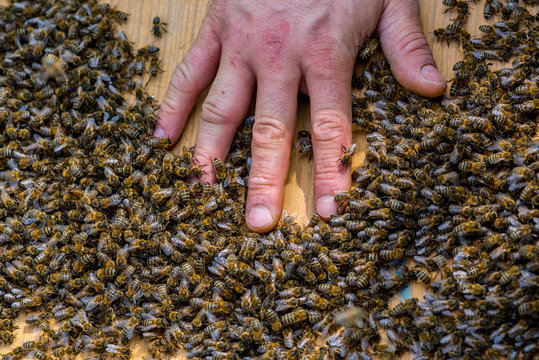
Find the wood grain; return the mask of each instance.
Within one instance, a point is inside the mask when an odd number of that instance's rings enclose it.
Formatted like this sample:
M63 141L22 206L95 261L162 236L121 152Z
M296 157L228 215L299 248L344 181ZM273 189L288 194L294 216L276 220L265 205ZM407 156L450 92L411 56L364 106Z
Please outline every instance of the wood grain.
M135 48L153 44L159 47L162 60L161 66L163 70L148 86L147 90L159 100L163 99L176 64L181 60L195 39L202 20L210 4L210 0L109 0L111 4L130 14L129 19L124 29L130 40L135 42ZM284 208L289 213L295 213L299 222L305 225L314 210L313 195L313 162L299 155L297 151L292 151L286 187ZM460 58L461 54L457 47L434 42L433 32L435 28L447 25L452 15L444 15L441 0L419 0L421 23L439 68L446 79L453 77L452 65ZM192 112L190 119L179 142L173 150L177 152L185 145L190 146L194 145L201 106L206 93L203 93ZM309 113L308 98L300 96L299 101L297 121L297 129L309 129ZM354 142L358 143L360 151L354 156L353 167L362 165L366 149L365 132L354 130ZM13 346L17 346L28 340L34 339L33 328L24 324L24 317L21 316L17 338ZM156 38L151 34L152 18L159 15L161 20L168 23L168 31L162 38ZM473 10L466 29L476 35L478 25L484 23L481 6L478 2L479 11ZM145 357L147 353L143 345L134 344L134 359ZM412 284L411 296L422 297L425 288L417 284ZM0 348L0 353L5 353L9 348ZM0 0L0 5L7 4L7 0ZM185 354L181 354L178 359L186 359Z

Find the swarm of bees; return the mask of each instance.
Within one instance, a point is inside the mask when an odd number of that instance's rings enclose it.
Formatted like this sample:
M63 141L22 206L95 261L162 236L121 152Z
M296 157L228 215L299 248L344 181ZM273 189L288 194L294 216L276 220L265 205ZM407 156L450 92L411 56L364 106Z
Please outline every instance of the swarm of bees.
M305 229L285 213L276 229L266 234L252 234L244 228L244 202L250 162L250 143L254 117L247 117L236 135L226 162L218 159L205 166L198 163L190 148L177 156L168 153L169 141L151 138L157 106L144 90L142 78L158 66L157 48L150 46L135 51L123 32L115 29L128 16L106 4L90 0L14 1L0 9L0 127L0 299L0 341L8 346L15 341L18 314L26 313L26 326L36 327L36 339L11 348L2 358L64 359L88 352L99 358L131 358L130 341L143 339L154 357L173 355L182 348L190 359L354 359L393 358L409 350L417 359L474 358L487 355L493 358L536 358L539 353L539 177L539 142L535 140L537 113L538 26L528 7L538 1L487 1L490 17L502 16L499 22L481 27L484 39L457 35L465 53L450 97L434 103L398 86L386 61L372 56L378 41L370 40L360 52L363 68L353 80L353 123L367 130L367 166L352 170L353 188L335 196L343 212L325 223L315 214ZM409 299L389 307L392 296L415 280L428 288L423 300ZM467 16L467 1L443 1L450 13ZM510 67L491 72L489 61L513 59ZM209 171L216 173L216 185L204 184L196 179ZM303 132L298 141L303 152L311 152L309 133ZM348 165L356 147L343 148L342 166Z

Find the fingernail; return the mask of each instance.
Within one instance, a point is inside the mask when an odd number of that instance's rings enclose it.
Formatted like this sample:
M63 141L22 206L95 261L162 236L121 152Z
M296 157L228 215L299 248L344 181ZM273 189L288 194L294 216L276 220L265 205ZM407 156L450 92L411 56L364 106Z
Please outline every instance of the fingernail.
M430 82L438 83L442 83L445 84L445 80L441 74L436 67L431 64L426 64L428 65L424 65L421 69L421 73L424 79Z
M337 205L334 200L334 196L330 195L327 195L323 196L318 199L316 208L318 213L321 217L326 219L331 217L330 216L337 213Z
M164 132L160 127L156 127L154 131L153 137L162 139L166 137L165 133Z
M255 205L251 207L247 215L248 219L248 222L251 227L258 228L262 228L270 226L273 222L273 219L269 210L265 205L259 204L260 205Z

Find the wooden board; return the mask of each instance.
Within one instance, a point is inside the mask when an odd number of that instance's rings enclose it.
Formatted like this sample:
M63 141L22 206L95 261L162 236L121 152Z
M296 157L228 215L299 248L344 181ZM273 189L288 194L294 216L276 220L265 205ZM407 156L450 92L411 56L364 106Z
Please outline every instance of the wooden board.
M147 89L160 101L165 95L169 81L175 66L181 59L195 39L202 20L210 4L210 0L108 0L111 4L131 15L124 29L130 40L135 42L135 48L151 45L159 46L162 60L161 66L163 70L149 85ZM286 188L284 208L289 213L295 213L299 222L305 225L314 210L313 191L313 162L299 156L298 151L292 151ZM453 15L443 14L442 0L419 0L421 22L439 68L446 79L451 79L453 75L452 66L462 55L455 44L450 46L434 42L434 29L448 24ZM195 108L180 140L173 151L178 151L185 145L192 146L196 137L197 121L200 115L201 105L205 96L205 92L200 98ZM309 129L309 113L308 98L300 97L298 106L297 129ZM478 34L477 27L485 22L482 15L482 3L477 3L478 10L473 9L466 29L473 34ZM354 156L353 167L361 165L364 158L366 146L365 133L355 130L354 135L354 142L358 143L360 151ZM19 319L20 325L14 347L34 338L32 327L24 324L24 316ZM152 18L159 15L161 20L168 23L168 31L162 38L156 38L151 34ZM424 287L414 283L411 287L411 296L422 298ZM134 343L134 359L141 358L147 354L142 347ZM8 4L8 0L0 0L0 5ZM0 353L5 353L9 348L0 348ZM175 358L182 359L187 358L183 354Z

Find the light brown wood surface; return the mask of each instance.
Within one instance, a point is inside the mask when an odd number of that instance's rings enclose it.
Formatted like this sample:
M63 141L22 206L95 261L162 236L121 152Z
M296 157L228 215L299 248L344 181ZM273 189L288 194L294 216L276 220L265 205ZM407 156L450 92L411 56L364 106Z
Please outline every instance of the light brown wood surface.
M175 66L182 58L196 38L199 26L210 4L210 0L109 0L111 4L130 14L124 29L130 40L135 42L135 48L151 45L159 46L160 50L162 72L150 83L147 89L159 101L163 99ZM289 213L295 213L299 222L305 224L314 211L313 192L313 163L293 149L286 187L284 208ZM446 79L451 79L453 75L452 66L460 58L461 54L457 46L434 42L433 32L435 28L446 26L454 15L453 13L443 14L444 7L441 0L419 0L421 22L439 68ZM179 151L185 145L190 146L194 145L201 106L206 93L204 92L197 103L175 151ZM466 29L473 34L478 34L477 27L485 22L482 15L482 1L476 4L470 3L473 9ZM302 129L309 129L309 115L308 98L300 97L299 101L296 131ZM354 142L358 143L360 151L354 156L352 168L362 164L366 148L365 133L357 130L354 133ZM24 325L24 317L21 316L17 338L13 346L17 346L28 340L34 339L32 327ZM158 39L151 34L152 20L155 16L159 16L161 20L168 23L168 32ZM134 358L143 358L147 355L142 346L135 344ZM411 291L413 296L422 298L423 288L413 283ZM0 0L0 5L7 4L8 0ZM8 348L0 348L0 353L4 353ZM184 359L186 355L180 354L179 359Z

